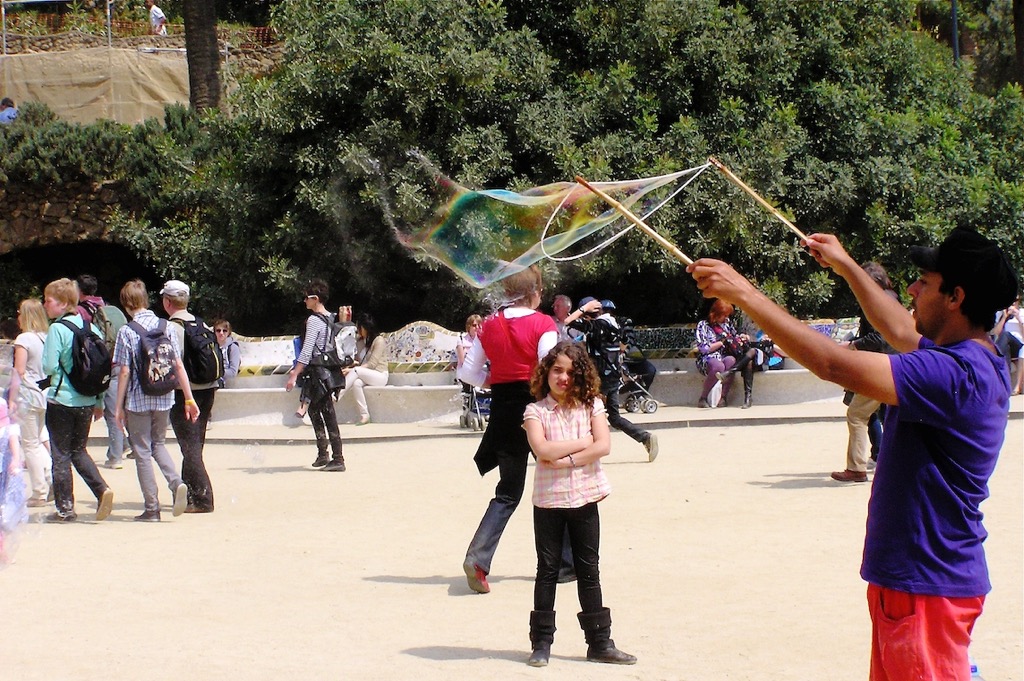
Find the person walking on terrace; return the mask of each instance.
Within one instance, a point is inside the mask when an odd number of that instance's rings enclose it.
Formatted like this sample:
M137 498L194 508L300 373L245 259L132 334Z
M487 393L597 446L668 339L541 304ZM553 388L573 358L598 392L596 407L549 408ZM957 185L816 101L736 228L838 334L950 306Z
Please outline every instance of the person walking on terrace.
M52 489L57 510L47 518L52 522L72 522L77 519L74 504L72 464L86 482L97 499L96 521L103 520L109 516L113 502L113 492L107 484L86 449L86 445L92 419L102 416L103 392L96 396L84 395L73 386L70 377L74 364L72 356L74 335L68 324L83 329L90 329L99 336L102 332L94 325L87 325L77 310L79 299L79 289L74 281L64 278L52 282L45 288L43 305L48 317L56 322L49 327L43 349L42 362L43 373L50 378L45 417L46 427L49 433L52 464Z
M174 390L174 401L169 416L171 425L182 454L181 476L188 489L187 513L209 513L214 511L214 496L212 484L203 457L207 429L216 394L224 375L223 355L213 329L189 311L190 287L179 279L166 282L160 292L164 309L171 323L169 327L182 351L182 361L199 414L197 419L189 419L185 409L185 393L181 390Z
M718 297L739 305L797 361L819 377L889 405L869 502L861 575L868 583L867 596L872 628L870 675L871 681L904 681L908 679L969 680L968 648L971 633L991 587L983 544L987 534L980 508L1003 443L1008 420L1010 384L1006 363L988 337L997 310L1007 307L1018 295L1018 277L998 246L975 231L957 227L937 248L912 247L909 259L920 268L920 276L908 289L914 315L910 316L852 259L833 235L813 234L803 241L817 261L847 281L871 324L900 354L851 352L797 321L724 262L702 258L687 267L705 297Z
M89 323L95 323L100 330L109 350L113 352L116 342L117 331L128 322L124 313L114 305L107 305L102 297L98 296L98 282L95 276L90 274L81 274L75 278L81 294L78 309L80 315ZM107 428L108 438L105 467L112 469L123 469L123 459L128 450L125 433L115 420L115 403L120 371L115 363L111 369L110 384L105 394L103 416Z
M588 353L597 368L609 424L644 446L650 463L658 456L658 440L656 435L636 425L621 415L619 391L622 385L623 339L617 322L611 315L609 310L605 311L602 302L592 297L586 297L581 302L580 307L566 318L567 328L582 332Z
M553 319L536 311L541 301L542 281L540 270L534 265L502 281L506 304L486 320L457 375L458 379L479 387L489 384L492 391L491 413L482 439L474 458L481 476L498 467L499 477L494 497L490 502L469 546L463 564L469 587L480 594L491 591L487 579L498 543L524 492L530 446L522 426L525 409L533 400L530 392L529 381L536 363L557 343L557 333Z
M142 522L160 522L161 516L158 489L154 476L153 461L157 464L172 493L172 514L175 518L184 512L188 501L188 489L174 464L166 445L166 433L172 408L175 402L174 385L183 392L185 418L195 423L199 416L199 408L193 396L181 355L181 348L176 335L168 329L168 322L157 318L149 308L149 295L143 282L136 279L125 283L120 293L120 301L132 320L118 331L114 354L114 360L120 372L116 402L116 420L120 426L126 426L130 443L134 452L137 474L144 501L143 513L133 519ZM156 367L147 364L150 349L143 347L143 335L170 351L159 359L168 366ZM160 394L149 384L151 376L167 383Z

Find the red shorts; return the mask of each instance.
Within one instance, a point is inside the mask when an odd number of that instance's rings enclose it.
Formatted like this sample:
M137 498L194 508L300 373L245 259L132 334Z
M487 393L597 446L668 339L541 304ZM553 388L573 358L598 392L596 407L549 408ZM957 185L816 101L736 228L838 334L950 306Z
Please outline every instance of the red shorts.
M870 681L970 681L968 648L974 623L982 611L984 597L954 598L911 594L869 584L867 594L869 610L872 622L872 645L870 671Z

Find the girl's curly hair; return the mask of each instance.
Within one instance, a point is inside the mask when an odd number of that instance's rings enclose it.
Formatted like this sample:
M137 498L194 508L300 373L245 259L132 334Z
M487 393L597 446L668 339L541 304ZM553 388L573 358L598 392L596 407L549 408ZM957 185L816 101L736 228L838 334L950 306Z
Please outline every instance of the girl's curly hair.
M582 344L569 341L561 341L555 345L536 367L531 378L530 387L532 395L539 401L550 394L548 376L558 356L566 355L572 363L572 385L567 395L567 402L570 407L584 406L591 407L595 397L600 395L600 382L596 368Z

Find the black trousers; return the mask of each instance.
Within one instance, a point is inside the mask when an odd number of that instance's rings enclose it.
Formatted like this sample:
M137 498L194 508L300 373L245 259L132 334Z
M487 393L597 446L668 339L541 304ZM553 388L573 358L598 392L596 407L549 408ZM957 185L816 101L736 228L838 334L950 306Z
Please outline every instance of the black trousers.
M605 405L608 415L609 425L625 433L637 442L644 443L648 436L648 432L621 416L620 412L619 393L618 386L604 392Z
M569 538L577 580L577 589L582 612L590 613L604 608L599 576L600 521L597 501L581 507L570 509L555 509L534 507L535 544L538 560L534 596L534 611L553 611L559 573L562 563L563 543L567 533Z
M184 409L184 393L179 390L175 391L175 400L169 415L171 425L183 457L181 472L182 479L188 487L188 504L203 511L212 511L214 507L214 496L211 481L205 466L203 455L207 427L214 402L216 389L193 390L193 396L200 411L198 419L194 422L187 420Z
M46 411L45 421L50 437L50 450L52 462L52 478L55 503L58 513L66 515L74 511L73 479L71 470L72 464L98 500L108 487L95 464L87 452L86 446L93 413L93 407L70 407L49 401Z

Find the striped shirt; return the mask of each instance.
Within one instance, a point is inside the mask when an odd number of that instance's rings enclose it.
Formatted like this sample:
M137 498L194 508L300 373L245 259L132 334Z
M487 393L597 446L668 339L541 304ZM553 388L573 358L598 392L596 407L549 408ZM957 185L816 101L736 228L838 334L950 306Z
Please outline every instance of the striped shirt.
M312 358L313 353L326 350L329 333L327 323L323 317L328 315L310 314L307 318L305 324L305 330L302 347L297 358L298 362L308 366Z
M139 335L127 324L118 331L114 352L114 365L129 366L129 379L126 390L125 410L136 413L170 410L174 402L174 390L169 391L166 395L156 396L146 395L142 390L138 378L141 351ZM156 328L160 321L152 311L147 309L137 313L132 319L148 331ZM181 357L181 348L174 333L167 333L177 357ZM169 321L165 332L171 331Z
M532 502L534 506L542 508L579 508L604 498L611 492L611 486L602 469L600 461L596 461L577 467L555 469L538 465L535 472ZM579 439L592 434L591 422L594 417L605 417L604 401L596 397L592 409L582 406L569 409L561 407L550 395L544 399L527 406L523 421L532 419L541 422L547 441L559 441Z

